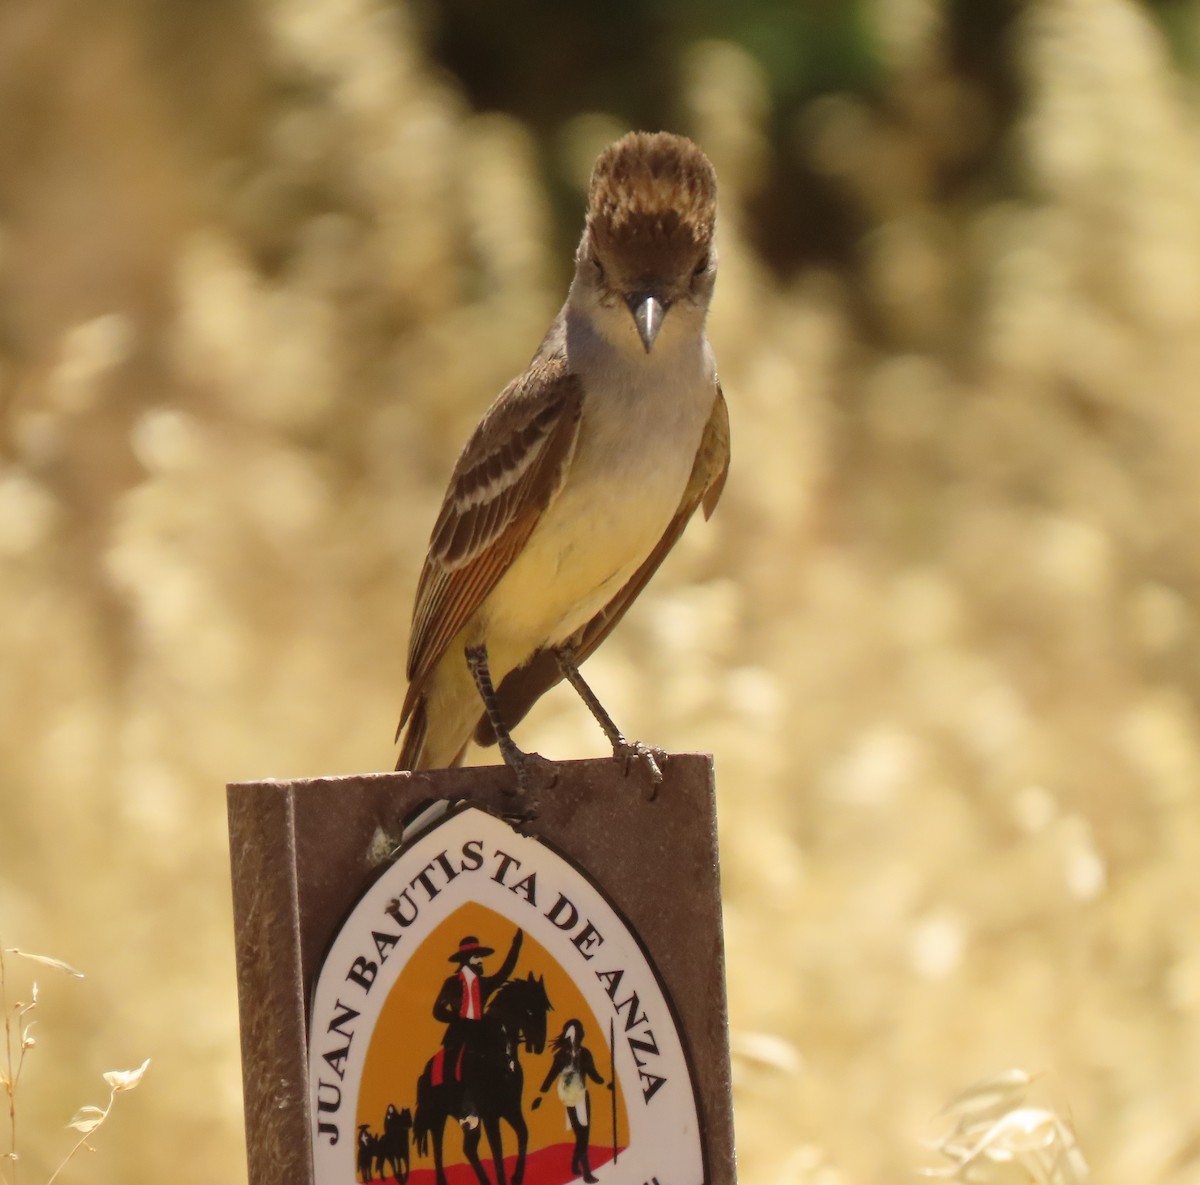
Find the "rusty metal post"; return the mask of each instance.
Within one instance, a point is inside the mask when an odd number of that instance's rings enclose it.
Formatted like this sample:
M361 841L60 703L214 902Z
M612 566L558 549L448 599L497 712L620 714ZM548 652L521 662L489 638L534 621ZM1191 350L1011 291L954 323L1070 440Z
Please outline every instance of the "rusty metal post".
M228 798L250 1185L312 1185L308 1104L306 1009L316 972L343 918L379 874L380 856L399 843L404 820L425 802L466 800L499 815L513 808L511 771L498 766L452 770L376 774L230 784ZM538 816L523 828L585 868L641 937L675 1006L690 1059L706 1147L707 1185L733 1185L735 1178L723 947L712 762L706 755L672 754L666 764L664 782L652 801L637 770L628 778L611 758L562 763L559 784L543 795Z

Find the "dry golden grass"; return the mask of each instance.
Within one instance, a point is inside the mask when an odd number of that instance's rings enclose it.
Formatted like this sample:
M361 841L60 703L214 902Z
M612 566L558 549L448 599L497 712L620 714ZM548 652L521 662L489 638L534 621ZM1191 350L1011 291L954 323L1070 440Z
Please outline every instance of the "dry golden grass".
M869 8L890 72L882 106L830 95L809 108L794 133L866 224L856 275L812 268L781 282L747 244L747 207L768 150L766 92L754 62L728 43L691 47L680 109L722 178L721 275L711 329L733 418L734 470L713 523L695 527L624 626L588 666L599 694L631 733L671 748L713 750L718 764L742 1185L865 1185L910 1179L944 1100L1014 1065L1045 1073L1054 1097L1037 1107L1070 1122L1098 1183L1200 1181L1200 758L1197 519L1200 515L1200 147L1193 89L1174 69L1157 29L1133 0L1043 0L1026 6L1007 52L1020 65L1022 112L1002 144L1008 187L945 200L939 173L977 134L978 107L943 55L937 0L879 0ZM0 922L6 939L89 968L90 990L49 1005L24 1128L56 1133L95 1074L152 1055L155 1069L86 1166L94 1183L236 1181L244 1171L223 787L231 779L386 768L403 685L405 633L416 573L453 456L488 400L527 360L562 294L532 136L508 118L476 114L427 59L403 5L363 0L262 0L162 45L147 9L47 0L0 12L0 251ZM541 705L519 739L556 757L603 753L604 744L582 707L565 692ZM619 125L599 114L563 128L560 167L572 180ZM26 1182L48 1177L58 1144L26 1149Z
M25 1145L37 1145L45 1157L54 1143L44 1131L25 1132L23 1078L27 1080L39 1041L35 1031L39 1018L39 984L34 975L20 976L20 987L14 982L13 965L25 964L50 975L84 979L84 974L62 960L0 945L0 1026L4 1032L0 1047L0 1098L3 1104L5 1135L0 1140L0 1181L5 1185L16 1185L25 1179ZM45 1179L45 1185L52 1185L81 1150L95 1151L96 1135L109 1119L118 1096L138 1087L150 1061L146 1058L136 1070L103 1072L102 1078L110 1094L104 1107L88 1103L77 1109L64 1128L71 1133L70 1140L59 1139L58 1165Z

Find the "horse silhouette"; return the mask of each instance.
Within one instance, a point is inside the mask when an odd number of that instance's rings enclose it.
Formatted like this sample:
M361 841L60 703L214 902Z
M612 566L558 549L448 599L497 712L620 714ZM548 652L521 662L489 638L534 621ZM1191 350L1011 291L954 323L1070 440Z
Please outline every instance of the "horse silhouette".
M407 1108L399 1112L394 1104L389 1104L384 1118L384 1130L377 1143L377 1166L382 1177L385 1166L391 1165L391 1173L400 1185L404 1185L408 1178L410 1161L410 1132L413 1126L412 1112Z
M393 1104L389 1104L385 1115L383 1132L379 1134L372 1133L367 1124L359 1125L357 1165L359 1174L364 1182L393 1176L402 1185L407 1181L410 1167L410 1132L413 1125L412 1112L407 1108L400 1112Z
M479 1023L462 1048L461 1074L456 1077L453 1067L442 1065L441 1082L435 1085L434 1058L427 1063L417 1085L417 1104L413 1130L421 1156L426 1156L432 1135L436 1185L447 1185L443 1161L444 1124L451 1117L463 1124L463 1150L481 1185L492 1185L477 1153L482 1133L486 1132L493 1159L496 1185L506 1185L501 1119L513 1129L517 1139L517 1155L511 1185L522 1185L529 1132L522 1111L523 1072L519 1056L522 1045L529 1054L542 1054L546 1040L546 1016L551 1007L542 978L529 974L527 978L508 981L493 994Z

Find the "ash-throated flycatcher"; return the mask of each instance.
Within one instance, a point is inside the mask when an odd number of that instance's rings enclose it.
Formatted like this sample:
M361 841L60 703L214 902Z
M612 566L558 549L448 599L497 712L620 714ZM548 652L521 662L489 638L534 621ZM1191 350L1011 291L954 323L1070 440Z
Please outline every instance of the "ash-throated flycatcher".
M418 584L408 659L409 686L397 735L405 731L397 769L442 767L459 763L472 737L481 745L497 742L524 790L540 757L520 751L509 734L538 698L565 676L592 711L621 759L642 758L655 782L662 779L652 749L624 738L579 674L578 667L609 634L674 545L699 504L709 516L721 493L729 462L728 416L704 326L715 282L716 177L709 161L690 140L669 134L630 133L600 154L591 176L586 223L567 300L526 371L503 391L480 422L455 466Z

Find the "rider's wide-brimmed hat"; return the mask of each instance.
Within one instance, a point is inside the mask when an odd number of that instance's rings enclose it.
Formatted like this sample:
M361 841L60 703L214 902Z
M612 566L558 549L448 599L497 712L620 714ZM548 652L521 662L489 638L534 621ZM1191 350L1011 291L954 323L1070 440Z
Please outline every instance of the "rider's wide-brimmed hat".
M470 936L463 938L460 942L458 950L449 956L449 961L463 963L477 955L483 957L494 953L493 949L480 944L476 937Z

